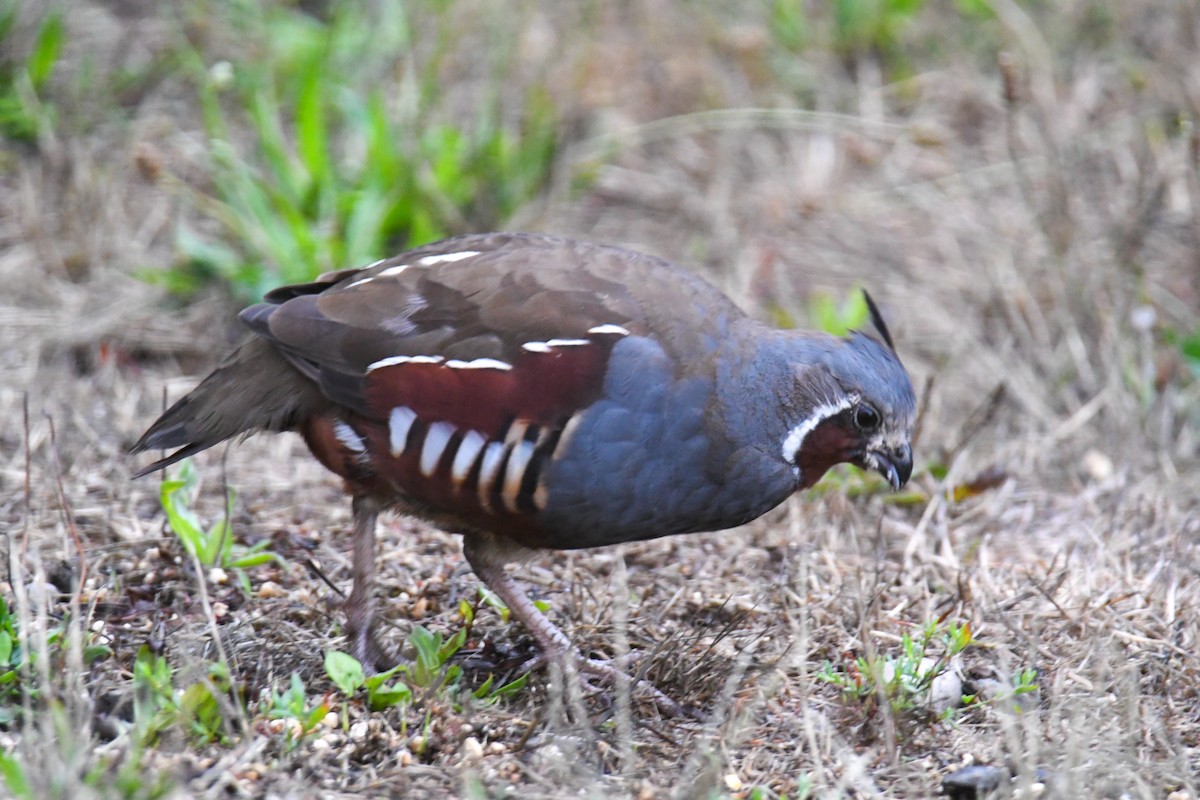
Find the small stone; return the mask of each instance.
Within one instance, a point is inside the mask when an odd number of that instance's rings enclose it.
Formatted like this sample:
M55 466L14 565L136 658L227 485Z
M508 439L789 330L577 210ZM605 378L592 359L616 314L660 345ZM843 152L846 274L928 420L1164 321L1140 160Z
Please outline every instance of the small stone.
M961 672L961 660L955 655L943 672L933 679L930 685L930 696L929 700L932 711L936 714L940 715L951 709L957 708L961 705L963 693L963 680ZM922 662L922 674L931 667L926 667Z
M298 719L290 718L271 719L267 725L267 730L273 735L285 734L293 738L298 738L303 735L303 727Z
M311 743L311 749L318 752L326 752L331 750L331 745L323 738L316 738Z
M212 610L214 618L218 620L221 620L228 616L229 608L227 604L220 601L212 603Z
M279 584L273 581L268 580L263 582L259 587L256 593L259 598L267 599L283 597L286 593Z
M1155 325L1157 318L1157 314L1154 307L1147 305L1142 305L1133 309L1130 315L1130 323L1135 330L1142 331L1150 331Z
M360 742L366 739L369 732L369 723L365 720L361 720L351 725L348 732L349 738L353 741Z
M234 69L232 64L226 60L215 62L209 69L208 74L208 78L212 86L219 89L224 88L231 84L234 78Z
M465 758L472 759L478 759L483 757L483 748L479 740L473 737L468 737L463 742L462 748Z
M1008 771L994 766L974 765L957 770L944 778L942 786L944 794L954 800L975 800L986 796L1000 787L1009 777Z
M1100 482L1106 481L1113 476L1115 469L1112 459L1104 453L1095 449L1089 449L1082 458L1081 463L1083 470L1093 481Z
M208 577L210 583L217 585L224 585L228 583L228 573L222 567L214 567L209 570Z
M729 790L735 792L741 791L743 787L743 783L737 775L733 773L727 773L724 777L724 783Z

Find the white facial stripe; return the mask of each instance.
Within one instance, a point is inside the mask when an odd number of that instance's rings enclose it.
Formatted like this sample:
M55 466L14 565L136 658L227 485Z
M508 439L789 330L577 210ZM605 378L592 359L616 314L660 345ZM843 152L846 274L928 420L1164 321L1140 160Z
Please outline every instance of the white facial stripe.
M479 251L464 251L460 252L427 256L418 260L418 264L425 267L429 267L444 263L452 263L478 255Z
M485 436L474 430L468 430L464 435L460 443L451 467L451 479L457 485L461 485L466 479L472 467L478 458L486 443Z
M455 425L442 421L430 424L424 440L419 465L420 473L426 477L432 477L451 437L456 430Z
M795 464L795 458L808 434L812 432L821 422L849 408L858 399L854 397L847 397L836 403L819 406L812 411L809 417L791 429L782 442L782 456L787 463Z
M487 358L480 358L470 361L454 360L446 361L445 366L450 368L463 369L495 369L507 371L513 369L512 365L495 359Z
M525 472L533 455L535 447L533 442L522 441L514 447L506 465L503 487L501 493L505 506L511 511L515 513L519 511L517 499Z
M625 336L631 334L627 329L619 325L613 324L603 324L589 329L587 332L590 334L611 334Z
M403 454L409 432L418 415L410 408L401 406L393 409L389 417L389 441L391 453L395 458Z
M428 363L435 364L440 363L445 359L441 356L433 355L420 355L416 356L395 356L382 359L369 365L367 369L367 373L377 369L409 363Z
M350 450L356 453L362 453L366 451L366 446L364 441L348 423L339 420L334 424L333 429L334 434L337 439Z

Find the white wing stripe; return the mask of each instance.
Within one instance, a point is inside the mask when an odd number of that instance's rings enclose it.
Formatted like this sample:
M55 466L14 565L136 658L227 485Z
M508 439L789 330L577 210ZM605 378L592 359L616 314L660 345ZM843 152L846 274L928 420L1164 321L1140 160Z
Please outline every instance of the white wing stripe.
M461 252L431 255L420 258L417 263L421 266L429 267L444 263L451 263L466 259L480 254L478 251L463 251Z
M402 355L385 358L375 362L369 365L366 371L369 373L374 370L381 368L399 365L409 363L424 363L435 364L440 363L445 360L442 356L434 355L426 355L408 356Z

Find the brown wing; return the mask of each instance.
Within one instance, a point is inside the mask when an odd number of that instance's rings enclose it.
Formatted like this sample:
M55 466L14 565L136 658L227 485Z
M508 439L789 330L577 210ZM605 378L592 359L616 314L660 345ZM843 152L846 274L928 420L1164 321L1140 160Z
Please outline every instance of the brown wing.
M515 234L494 234L455 238L409 252L361 270L336 273L332 281L276 290L242 314L243 321L281 350L298 369L318 383L330 400L376 418L390 406L369 402L370 385L391 370L372 378L373 365L398 357L437 356L448 362L476 362L485 358L534 370L544 363L529 359L526 345L556 341L592 341L591 330L608 325L637 336L653 329L668 353L695 351L695 341L672 342L671 327L693 332L704 329L713 314L741 315L734 306L710 285L661 260L621 249L543 236ZM557 348L559 360L580 361L579 370L605 367L584 346ZM437 371L416 361L409 368L429 374ZM487 371L479 370L473 374L486 384Z

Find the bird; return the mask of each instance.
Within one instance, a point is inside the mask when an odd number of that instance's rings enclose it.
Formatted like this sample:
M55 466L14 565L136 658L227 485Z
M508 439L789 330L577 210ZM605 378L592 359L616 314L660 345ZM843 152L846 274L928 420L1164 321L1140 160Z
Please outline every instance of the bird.
M142 477L229 439L260 431L298 431L316 460L343 479L352 504L352 587L345 605L347 639L355 656L370 668L387 669L390 656L373 637L376 520L383 511L398 511L462 536L464 557L474 572L528 629L540 651L523 668L569 659L580 671L610 678L618 672L610 663L584 657L504 568L540 552L585 549L680 534L729 529L754 520L844 461L880 473L895 491L911 477L915 393L879 309L864 290L872 332L829 333L771 328L747 315L722 292L692 272L657 257L614 246L534 233L493 233L451 237L363 267L331 272L310 283L278 287L239 314L251 335L188 394L166 410L130 450L176 450L135 473Z

